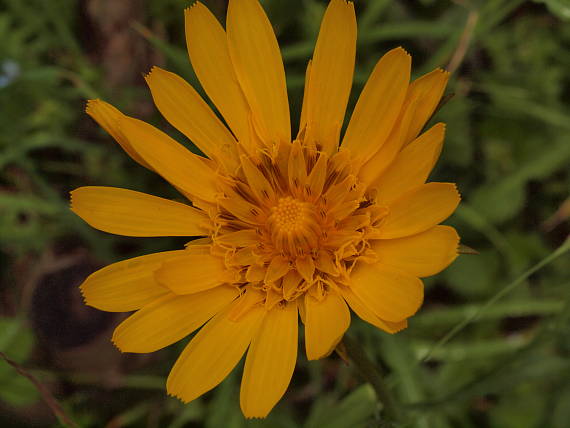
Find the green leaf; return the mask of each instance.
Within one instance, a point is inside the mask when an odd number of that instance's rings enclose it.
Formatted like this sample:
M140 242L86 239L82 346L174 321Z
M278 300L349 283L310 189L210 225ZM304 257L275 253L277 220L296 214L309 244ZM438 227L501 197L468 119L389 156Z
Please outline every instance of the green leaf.
M364 384L346 397L339 403L335 405L328 403L330 405L321 406L317 416L307 421L305 428L318 428L322 427L333 428L344 428L348 427L355 428L369 426L369 421L373 416L377 410L377 406L376 397L373 388L368 384Z
M471 199L471 206L492 223L498 223L508 220L521 210L522 206L526 199L524 189L525 184L530 180L545 177L566 165L570 156L570 145L565 137L556 143L551 145L538 156L533 157L520 166L510 175L498 182L488 184L475 191Z
M494 288L494 281L499 267L497 253L494 251L486 250L477 255L462 255L449 267L442 273L451 287L460 294L470 298L486 296Z
M536 393L536 384L525 383L512 390L507 394L503 395L499 403L491 409L490 413L491 425L506 428L533 428L541 425L540 423L543 410L545 406L544 396Z
M245 420L239 408L239 391L237 386L238 374L238 370L234 369L226 379L217 387L213 393L214 396L208 407L205 424L206 428L214 428L222 426L230 428L240 428L245 426Z
M14 407L20 407L29 405L39 400L39 394L35 386L26 378L16 373L13 368L8 366L4 361L0 361L0 383L2 387L0 390L0 400L5 402Z
M556 401L551 417L551 423L552 428L567 428L570 417L570 406L567 405L570 401L570 386L567 385L559 390L557 394Z
M546 316L560 313L564 307L564 302L557 299L521 299L498 303L494 306L489 308L478 317L478 321L492 320L496 320L508 317L517 317L546 315ZM430 329L434 327L445 326L451 326L460 322L471 314L479 311L481 305L471 304L465 305L456 305L444 308L440 308L422 311L414 317L414 323L423 328Z
M540 3L545 3L550 11L559 18L566 21L570 20L570 0L533 0Z
M33 347L34 337L32 331L24 325L19 319L11 318L0 318L0 351L6 354L7 357L18 363L24 362L28 357Z
M28 358L33 346L33 335L30 329L24 326L20 320L15 319L4 318L0 320L0 350L10 359L18 363L22 363ZM0 399L15 407L28 405L38 400L39 395L34 385L25 377L16 372L15 369L2 359L0 365Z

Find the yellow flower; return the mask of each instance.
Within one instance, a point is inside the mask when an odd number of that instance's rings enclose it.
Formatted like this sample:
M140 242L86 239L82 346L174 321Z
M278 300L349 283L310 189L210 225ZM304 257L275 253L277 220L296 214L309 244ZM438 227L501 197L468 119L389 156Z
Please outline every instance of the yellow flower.
M152 352L174 343L203 326L182 352L167 380L167 392L188 403L219 384L247 352L240 394L241 407L246 417L265 417L288 388L297 358L298 312L304 325L306 354L311 361L329 355L342 338L350 323L350 308L362 319L391 334L403 329L422 303L424 286L419 278L432 275L447 267L457 256L458 236L452 227L438 225L455 210L460 198L453 183L424 183L440 154L445 129L441 122L419 135L438 104L448 79L447 73L438 69L410 83L411 57L399 47L380 58L359 98L340 145L339 140L352 82L355 59L356 21L352 2L331 0L324 17L312 61L308 65L299 134L292 140L283 61L271 25L257 0L229 0L226 31L201 2L186 10L186 35L190 59L201 84L227 124L227 128L190 85L176 75L156 67L145 77L156 105L167 121L193 141L208 158L195 155L153 126L127 116L100 100L89 101L87 111L135 161L161 175L193 203L189 205L125 189L85 186L72 192L72 210L96 229L125 236L203 236L190 242L185 249L152 254L116 263L92 274L81 287L87 304L108 311L137 311L116 328L112 341L124 352Z

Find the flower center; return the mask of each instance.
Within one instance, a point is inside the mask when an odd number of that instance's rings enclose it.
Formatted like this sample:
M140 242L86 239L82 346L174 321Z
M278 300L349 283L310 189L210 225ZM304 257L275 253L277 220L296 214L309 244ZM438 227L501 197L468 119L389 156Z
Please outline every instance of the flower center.
M288 196L280 198L275 206L271 208L271 212L268 221L268 228L275 248L282 253L289 255L294 255L305 254L318 247L321 233L321 229L318 221L318 217L313 205Z
M287 197L279 199L277 206L273 207L271 217L274 223L274 227L278 228L281 231L286 233L295 231L301 228L306 216L304 212L303 202L302 202L291 197Z

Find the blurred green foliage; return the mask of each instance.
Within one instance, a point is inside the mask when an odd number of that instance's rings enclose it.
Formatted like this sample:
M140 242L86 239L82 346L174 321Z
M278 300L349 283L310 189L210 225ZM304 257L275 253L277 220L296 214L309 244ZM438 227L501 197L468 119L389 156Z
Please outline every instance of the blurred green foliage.
M570 415L570 292L568 256L559 258L531 276L526 275L506 296L483 309L475 319L450 340L436 344L452 328L474 314L500 290L563 243L568 231L568 205L570 145L570 6L566 0L409 0L356 0L359 37L354 89L350 109L375 62L386 50L402 44L413 55L415 76L448 63L455 69L447 92L455 94L435 118L447 122L446 146L432 180L457 182L465 200L450 222L460 231L463 243L478 250L480 255L464 255L440 276L426 280L426 304L405 332L391 337L355 320L350 331L363 345L371 358L385 369L387 381L405 418L402 427L435 428L460 427L569 427ZM137 369L120 366L120 382L103 384L99 377L53 360L30 321L33 317L29 283L38 282L40 260L53 260L83 250L97 265L182 244L177 239L124 239L92 230L68 210L67 193L75 187L92 184L123 187L176 197L162 181L129 160L105 133L97 129L83 113L85 99L100 97L165 128L165 123L150 107L142 76L122 85L110 86L102 52L113 32L97 38L97 20L88 14L106 0L0 0L0 212L0 350L52 388L68 415L81 426L240 427L380 427L381 408L372 389L337 357L309 364L302 355L290 390L267 420L244 421L238 405L239 369L206 397L185 406L164 394L164 378L182 345L174 345ZM326 3L319 0L263 1L282 44L294 122L299 115L305 66L311 54ZM156 56L152 58L197 84L185 52L182 13L186 0L150 0L134 4L143 11L125 20L123 30ZM0 360L0 407L7 416L0 416L1 426L57 426L49 412L38 419L23 416L41 397L29 381ZM223 19L224 1L204 1ZM111 334L105 329L103 339L106 343Z

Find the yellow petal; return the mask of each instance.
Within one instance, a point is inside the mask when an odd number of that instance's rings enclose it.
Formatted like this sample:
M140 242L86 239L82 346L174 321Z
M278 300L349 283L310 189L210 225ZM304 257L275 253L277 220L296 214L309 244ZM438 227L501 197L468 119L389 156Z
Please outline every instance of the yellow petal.
M185 11L185 21L187 48L194 71L206 93L218 109L239 141L246 141L249 137L249 118L250 110L236 77L230 58L226 33L214 15L201 2L197 2Z
M232 262L238 265L251 265L259 262L258 257L255 253L254 255L252 248L247 247L239 250L235 253Z
M125 118L120 121L120 128L129 141L131 145L154 170L178 188L196 197L209 202L216 201L216 173L207 163L205 159L192 153L167 135L147 123L131 118Z
M363 320L386 332L393 334L407 328L407 320L396 322L391 322L380 319L359 297L354 294L350 288L346 287L342 287L341 292L344 298L353 311Z
M223 187L224 197L218 200L219 204L225 209L236 216L239 219L245 222L253 225L262 224L266 219L266 217L257 204L255 205L249 202L238 193L239 188L227 185Z
M87 101L86 113L89 115L116 140L126 153L134 160L146 168L152 169L148 163L136 152L120 129L119 122L122 118L126 116L113 106L99 99Z
M386 142L380 148L359 170L358 175L360 179L370 187L374 184L380 175L388 168L402 148L404 144L404 138L413 118L418 101L416 98L405 101L395 125L392 130Z
M252 161L249 157L244 155L241 159L242 170L250 186L250 189L260 202L264 203L268 200L275 201L275 194L271 184L264 175Z
M411 61L409 54L401 48L397 48L388 52L379 60L367 82L358 100L351 118L343 140L342 147L349 150L353 156L363 163L372 157L381 147L388 138L397 119L405 99L410 77Z
M267 290L264 305L264 306L267 312L271 310L278 304L283 301L283 295L282 290L277 290L276 287L272 286Z
M210 158L224 165L228 172L233 173L237 166L236 153L236 140L201 97L186 81L177 75L157 67L153 67L151 71L145 78L151 91L155 104L165 118L176 128L190 139L203 152Z
M267 271L267 266L263 265L252 264L248 268L246 272L246 281L251 282L259 282L265 279Z
M255 229L243 229L233 232L231 232L220 235L215 238L216 243L222 245L233 247L243 247L253 245L255 245L259 242L260 236Z
M109 265L91 274L83 283L80 289L87 305L103 310L113 312L126 312L136 310L168 293L168 289L157 283L154 277L155 272L167 259L179 257L185 250L177 250L151 254L125 260Z
M319 250L317 256L315 260L316 268L322 272L324 272L332 276L338 276L339 272L338 268L335 262L335 258L332 252L324 250Z
M339 132L342 126L348 100L352 84L355 60L357 29L356 20L353 3L342 0L331 0L326 10L321 25L314 53L310 73L309 86L306 99L311 101L307 103L306 121L308 126L306 139L320 147L329 154L335 152L338 145Z
M307 182L307 176L306 163L302 147L300 141L297 140L292 143L290 153L288 165L288 169L289 185L293 192L298 192L302 185Z
M282 306L277 305L267 313L257 333L253 338L247 355L241 384L240 397L240 406L246 418L264 418L284 394L290 382L296 364L298 332L297 305L293 301Z
M312 256L301 256L296 258L296 267L297 271L307 282L311 283L313 279L313 275L315 270L315 266L314 261Z
M123 352L146 353L161 349L185 337L197 329L232 302L239 295L239 291L236 287L222 286L214 289L186 296L181 296L170 293L144 307L126 319L115 329L112 339L113 343Z
M439 225L419 234L403 238L373 241L372 246L379 258L379 263L393 267L415 276L422 277L433 275L443 270L455 260L459 243L459 237L453 227Z
M291 270L283 277L282 284L283 298L287 300L291 300L296 297L299 292L299 287L302 280L303 280L300 274L295 270Z
M191 401L218 385L230 372L240 360L258 329L266 310L261 306L255 307L237 321L230 321L227 316L233 306L239 303L239 299L227 309L217 315L201 329L186 347L176 362L167 380L167 390L169 394L177 397L184 402Z
M203 212L188 205L139 192L119 188L95 186L88 186L79 188L71 192L71 210L93 227L106 232L120 235L144 237L163 236L192 236L207 235L207 228L209 220Z
M255 308L261 306L266 298L266 293L252 287L248 287L237 302L233 305L231 309L228 313L227 318L232 321L237 322Z
M305 324L305 303L304 299L298 299L297 301L298 305L298 309L300 318L303 324Z
M407 98L412 98L416 97L419 101L409 128L405 137L405 145L413 140L423 128L432 115L440 101L448 81L450 73L441 69L437 69L413 81L410 85L408 91Z
M350 312L343 298L334 291L330 290L324 299L320 301L305 294L305 340L307 359L314 360L325 357L331 353L342 338L350 323Z
M309 194L310 197L314 200L320 196L324 187L325 182L327 174L327 169L328 157L325 152L321 152L318 159L316 163L312 169L307 179L306 186L306 190Z
M290 269L290 265L288 260L282 256L274 256L271 260L266 272L265 277L265 282L272 282L276 281L286 275Z
M378 204L387 205L409 190L417 186L424 184L435 163L435 161L441 152L445 131L445 125L439 122L403 149L397 156L394 161L380 177L375 182L372 186L377 187L376 200Z
M260 136L265 143L290 143L290 125L289 108L283 63L276 38L270 23L263 9L257 0L229 0L226 24L230 56L239 82L253 114L254 123Z
M454 184L448 183L431 182L411 189L392 203L389 207L389 212L381 226L378 237L384 239L390 239L408 236L422 232L438 224L447 218L453 213L460 201L460 196Z
M311 72L312 64L312 60L309 60L307 64L305 75L304 88L303 99L300 117L299 132L299 136L307 130L305 128L307 124L307 116L309 101L309 91Z
M156 272L155 276L158 282L177 294L188 294L195 293L213 288L225 283L230 283L234 282L234 276L233 272L227 269L225 265L222 257L218 257L198 251L194 251L190 246L182 256L165 262L161 268Z
M351 289L355 295L371 309L376 316L383 320L394 322L399 322L413 315L419 308L423 300L423 284L421 280L404 272L379 264L373 264L359 263L351 274Z

